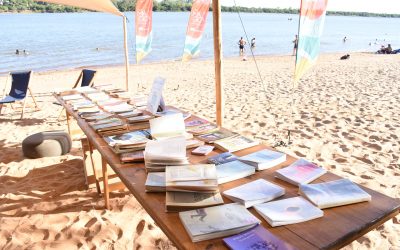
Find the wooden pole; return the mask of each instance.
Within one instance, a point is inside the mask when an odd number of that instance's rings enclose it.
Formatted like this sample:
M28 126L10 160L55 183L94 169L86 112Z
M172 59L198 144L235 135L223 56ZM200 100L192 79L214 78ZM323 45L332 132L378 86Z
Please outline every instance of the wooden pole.
M224 108L223 78L222 61L222 43L221 20L221 9L220 0L212 0L213 18L213 26L214 48L214 52L215 74L216 98L216 121L218 126L223 126Z
M123 16L123 23L124 41L125 59L126 77L126 91L130 90L129 89L129 59L128 54L127 29L126 20L126 16Z

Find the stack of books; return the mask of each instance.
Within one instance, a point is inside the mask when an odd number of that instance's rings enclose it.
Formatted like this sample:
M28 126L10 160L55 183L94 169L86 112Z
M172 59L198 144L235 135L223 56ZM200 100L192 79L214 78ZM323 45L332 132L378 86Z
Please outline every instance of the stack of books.
M133 151L135 152L121 153L120 155L120 159L121 163L131 163L136 162L136 163L140 162L144 162L144 151Z
M280 152L264 149L241 157L237 159L243 162L256 168L257 171L268 169L276 166L286 161L286 154Z
M275 177L281 179L290 183L294 185L306 184L318 178L327 172L326 170L304 159L300 159L295 162L287 167L280 169L275 172Z
M219 130L209 133L202 134L197 136L198 139L206 142L211 144L215 142L216 141L232 137L237 135L237 134L225 129L217 129Z
M130 132L117 135L110 136L104 137L105 140L109 145L117 154L135 151L142 150L145 148L146 144L149 140L150 135L148 131L144 130L140 130L138 131Z
M94 114L89 114L81 115L81 118L85 119L88 122L93 122L108 119L112 117L113 115L109 113L103 112L99 112Z
M184 121L182 113L176 113L169 115L163 116L153 119L150 120L150 126L151 134L153 138L159 140L180 136L185 136L186 134Z
M371 195L364 191L357 185L347 179L340 179L334 181L326 182L315 184L306 184L300 185L299 190L300 194L308 199L320 209L351 204L360 202L369 201L371 200Z
M242 205L235 203L205 208L182 212L179 213L179 216L192 241L197 242L222 237L228 236L240 233L260 224L260 220L253 215Z
M255 146L259 144L259 142L253 140L248 138L241 135L234 135L234 136L223 139L218 140L214 142L215 147L221 149L222 151L233 152L248 148Z
M131 111L134 109L133 106L130 105L126 103L120 103L122 104L114 105L109 105L103 106L103 109L108 112L115 113L123 113Z
M166 198L166 212L180 211L184 209L192 209L223 204L223 200L219 192L218 187L217 175L215 165L211 164L205 164L201 165L173 166L166 168L166 191L167 189Z
M148 172L160 172L165 171L166 166L174 166L185 165L189 164L188 159L186 155L186 141L184 137L176 137L158 141L148 141L145 148L144 159L145 157L145 167Z
M298 223L318 218L323 216L323 211L316 207L305 199L301 197L296 197L275 201L259 204L254 206L255 209L272 227L290 224Z
M119 120L116 120L111 122L105 123L103 122L99 124L99 123L91 125L91 126L95 131L104 136L111 135L119 134L123 133L127 131L127 126L123 121Z
M279 197L285 194L285 189L279 186L267 181L263 179L258 179L258 180L250 182L240 186L224 191L223 194L224 195L233 201L243 204L246 208L254 206L254 205L270 201Z

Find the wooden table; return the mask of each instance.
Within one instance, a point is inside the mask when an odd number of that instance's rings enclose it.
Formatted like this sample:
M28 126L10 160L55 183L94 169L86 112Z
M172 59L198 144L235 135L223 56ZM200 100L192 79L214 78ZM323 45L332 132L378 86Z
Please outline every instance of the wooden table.
M262 221L261 225L283 240L300 249L338 249L348 244L392 218L400 213L400 200L391 198L368 188L360 186L373 197L371 201L333 208L324 209L324 217L301 223L277 227L273 228L255 212L254 208L248 209ZM67 114L74 117L92 145L100 152L103 158L102 168L104 177L106 206L108 206L107 168L105 164L109 164L125 185L168 237L179 249L227 249L221 238L194 243L190 239L179 218L177 213L165 213L165 193L145 193L146 172L143 163L137 164L121 164L119 158L99 135L60 98L56 96L59 102L65 107ZM288 155L286 162L274 168L258 172L252 176L220 185L220 192L260 178L262 178L286 188L286 194L281 198L287 198L298 196L298 188L288 183L275 178L273 172L292 163L296 159ZM191 163L198 163L205 162L206 158L221 152L215 149L208 157L191 155L188 150L188 154ZM234 153L239 156L245 155L268 147L264 145L260 145ZM332 173L328 172L314 182L329 181L342 178ZM231 203L228 199L224 198L225 203ZM196 119L193 115L190 119Z

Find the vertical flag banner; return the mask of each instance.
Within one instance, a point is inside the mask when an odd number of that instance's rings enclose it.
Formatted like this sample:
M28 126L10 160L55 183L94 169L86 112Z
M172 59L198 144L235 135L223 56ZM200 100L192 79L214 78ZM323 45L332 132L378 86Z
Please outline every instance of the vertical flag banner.
M189 20L186 35L184 51L182 60L187 61L198 54L200 52L199 47L203 32L205 28L207 16L209 11L210 0L194 0L193 3Z
M136 4L135 25L136 25L135 29L136 33L136 60L139 64L141 60L151 52L152 36L152 16L153 0L138 0Z
M295 74L294 77L295 83L304 75L306 71L312 67L316 62L319 53L320 47L320 38L322 34L326 13L326 9L328 0L301 0L300 15L299 27L298 40L298 46L296 56Z

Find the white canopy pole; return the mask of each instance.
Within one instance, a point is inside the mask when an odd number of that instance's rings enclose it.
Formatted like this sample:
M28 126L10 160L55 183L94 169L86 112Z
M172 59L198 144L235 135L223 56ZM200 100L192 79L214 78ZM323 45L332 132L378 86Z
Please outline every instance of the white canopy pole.
M129 89L129 61L128 46L127 31L126 18L127 20L126 16L123 16L123 25L124 37L124 41L125 59L125 68L126 72L125 81L126 79L125 88L127 92Z
M221 9L220 0L212 0L213 20L213 25L214 47L214 52L215 74L216 98L216 121L218 126L223 126L224 108L223 76L222 63L222 43L221 20Z

